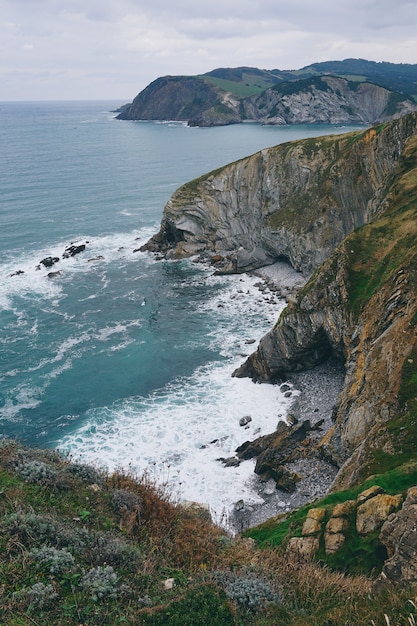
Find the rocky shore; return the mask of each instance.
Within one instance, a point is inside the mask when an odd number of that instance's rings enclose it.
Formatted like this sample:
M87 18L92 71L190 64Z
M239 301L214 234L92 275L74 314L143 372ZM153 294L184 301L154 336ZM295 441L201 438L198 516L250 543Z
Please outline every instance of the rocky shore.
M289 488L280 489L275 479L269 474L253 475L254 489L263 502L254 504L241 501L237 502L229 520L230 529L234 532L240 532L265 520L292 510L323 496L327 493L337 473L337 468L322 458L317 448L319 442L332 425L332 414L343 386L345 372L343 364L335 359L330 359L310 370L292 374L284 384L293 395L294 400L284 422L277 416L277 431L260 439L268 440L269 446L277 448L276 442L280 437L279 433L288 423L280 449L280 457L283 461L285 475L294 478L294 490L290 483ZM297 272L284 262L279 262L257 270L256 275L263 279L265 287L283 297L290 298L305 284L306 280L301 273ZM238 454L239 448L236 455L245 463L245 453ZM262 443L255 439L254 450L259 443L259 451L262 447ZM298 442L293 445L294 438Z
M285 464L286 472L299 477L294 492L289 492L277 488L273 477L264 482L262 476L254 476L254 489L264 502L255 504L238 501L231 516L230 523L231 531L240 532L270 518L290 511L325 495L329 490L339 469L322 458L316 447L319 441L331 427L333 410L343 386L344 376L344 368L340 362L330 360L308 371L294 374L288 380L294 392L294 400L287 418L299 424L309 421L311 426L303 443L302 454Z

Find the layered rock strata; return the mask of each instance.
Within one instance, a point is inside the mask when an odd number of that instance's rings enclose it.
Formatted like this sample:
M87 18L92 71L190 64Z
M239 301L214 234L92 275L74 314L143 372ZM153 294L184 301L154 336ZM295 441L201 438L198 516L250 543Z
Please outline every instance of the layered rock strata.
M209 254L220 272L242 272L261 267L283 258L288 260L295 269L307 275L320 266L340 242L355 229L370 221L383 210L387 186L398 166L398 160L406 140L416 125L416 117L408 116L390 125L336 137L329 136L293 142L266 149L188 183L178 189L165 206L160 230L143 248L161 253L167 258L180 258L197 254Z

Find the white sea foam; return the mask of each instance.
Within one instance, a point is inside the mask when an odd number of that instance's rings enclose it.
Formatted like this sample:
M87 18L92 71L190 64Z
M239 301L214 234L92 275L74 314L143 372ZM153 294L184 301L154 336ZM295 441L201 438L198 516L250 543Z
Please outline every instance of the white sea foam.
M55 298L59 298L62 292L61 281L75 272L82 273L97 271L97 266L100 262L104 264L125 259L129 262L136 260L133 252L146 242L155 231L155 227L147 227L140 230L96 237L87 237L77 240L77 244L88 242L85 251L72 257L62 258L64 251L72 242L56 242L47 248L22 252L15 257L11 257L0 265L0 307L4 310L11 310L14 306L14 297L19 296L25 297L32 296L50 301ZM51 267L47 268L40 264L41 260L49 256L61 259ZM49 272L61 272L55 279L48 276Z
M231 507L239 498L249 502L261 501L253 489L254 463L250 461L243 462L239 467L225 467L219 459L233 456L237 447L245 441L272 431L287 412L292 399L284 397L278 386L254 384L247 379L239 379L231 377L232 369L237 363L217 364L197 369L190 378L179 380L146 398L135 398L89 412L85 424L74 433L65 437L58 446L88 461L104 464L111 470L117 467L130 465L139 472L150 471L158 481L167 482L182 499L208 503L214 517L219 521L227 519ZM240 426L239 419L249 415L252 419L246 427Z
M39 387L35 387L25 384L21 384L14 390L13 397L6 397L3 405L0 409L0 424L3 420L5 423L10 422L19 421L20 417L21 411L27 409L32 409L38 406L41 402L42 395L44 390Z

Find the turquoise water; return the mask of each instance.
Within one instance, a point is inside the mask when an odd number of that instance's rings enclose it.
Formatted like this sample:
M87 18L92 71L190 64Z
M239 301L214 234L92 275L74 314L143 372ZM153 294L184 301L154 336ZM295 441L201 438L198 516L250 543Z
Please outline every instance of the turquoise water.
M339 128L306 126L282 128L250 124L210 129L188 128L183 123L119 122L112 112L121 102L75 102L67 103L0 103L0 139L2 147L0 170L0 433L42 446L56 446L109 467L130 463L140 471L151 468L160 479L171 481L182 498L209 501L217 513L233 501L251 494L252 464L226 469L215 459L232 455L236 446L256 434L271 432L290 404L277 387L255 385L251 381L231 379L230 374L251 349L245 341L260 338L274 322L285 303L273 303L255 287L256 279L246 276L214 277L210 269L188 261L175 262L155 261L151 255L135 251L158 229L164 204L177 187L188 180L259 149L296 138L344 130ZM71 258L61 258L66 247L75 242L87 245L85 251ZM40 265L40 261L49 255L60 259L51 270ZM246 431L239 426L239 418L250 413L253 419ZM60 272L55 278L48 277L49 271Z

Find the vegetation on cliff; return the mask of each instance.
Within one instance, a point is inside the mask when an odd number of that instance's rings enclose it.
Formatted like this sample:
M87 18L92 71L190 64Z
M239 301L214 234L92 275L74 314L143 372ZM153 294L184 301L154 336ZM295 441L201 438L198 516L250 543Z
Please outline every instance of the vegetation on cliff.
M3 440L0 447L0 619L3 626L131 624L147 626L210 626L214 623L223 626L323 625L349 623L357 625L386 624L385 614L403 625L414 616L412 589L372 590L373 576L359 572L350 575L325 566L285 557L282 549L266 545L260 549L249 540L230 536L211 524L202 508L182 505L162 486L122 470L109 474L101 469L72 461L51 450L28 449L13 441Z

